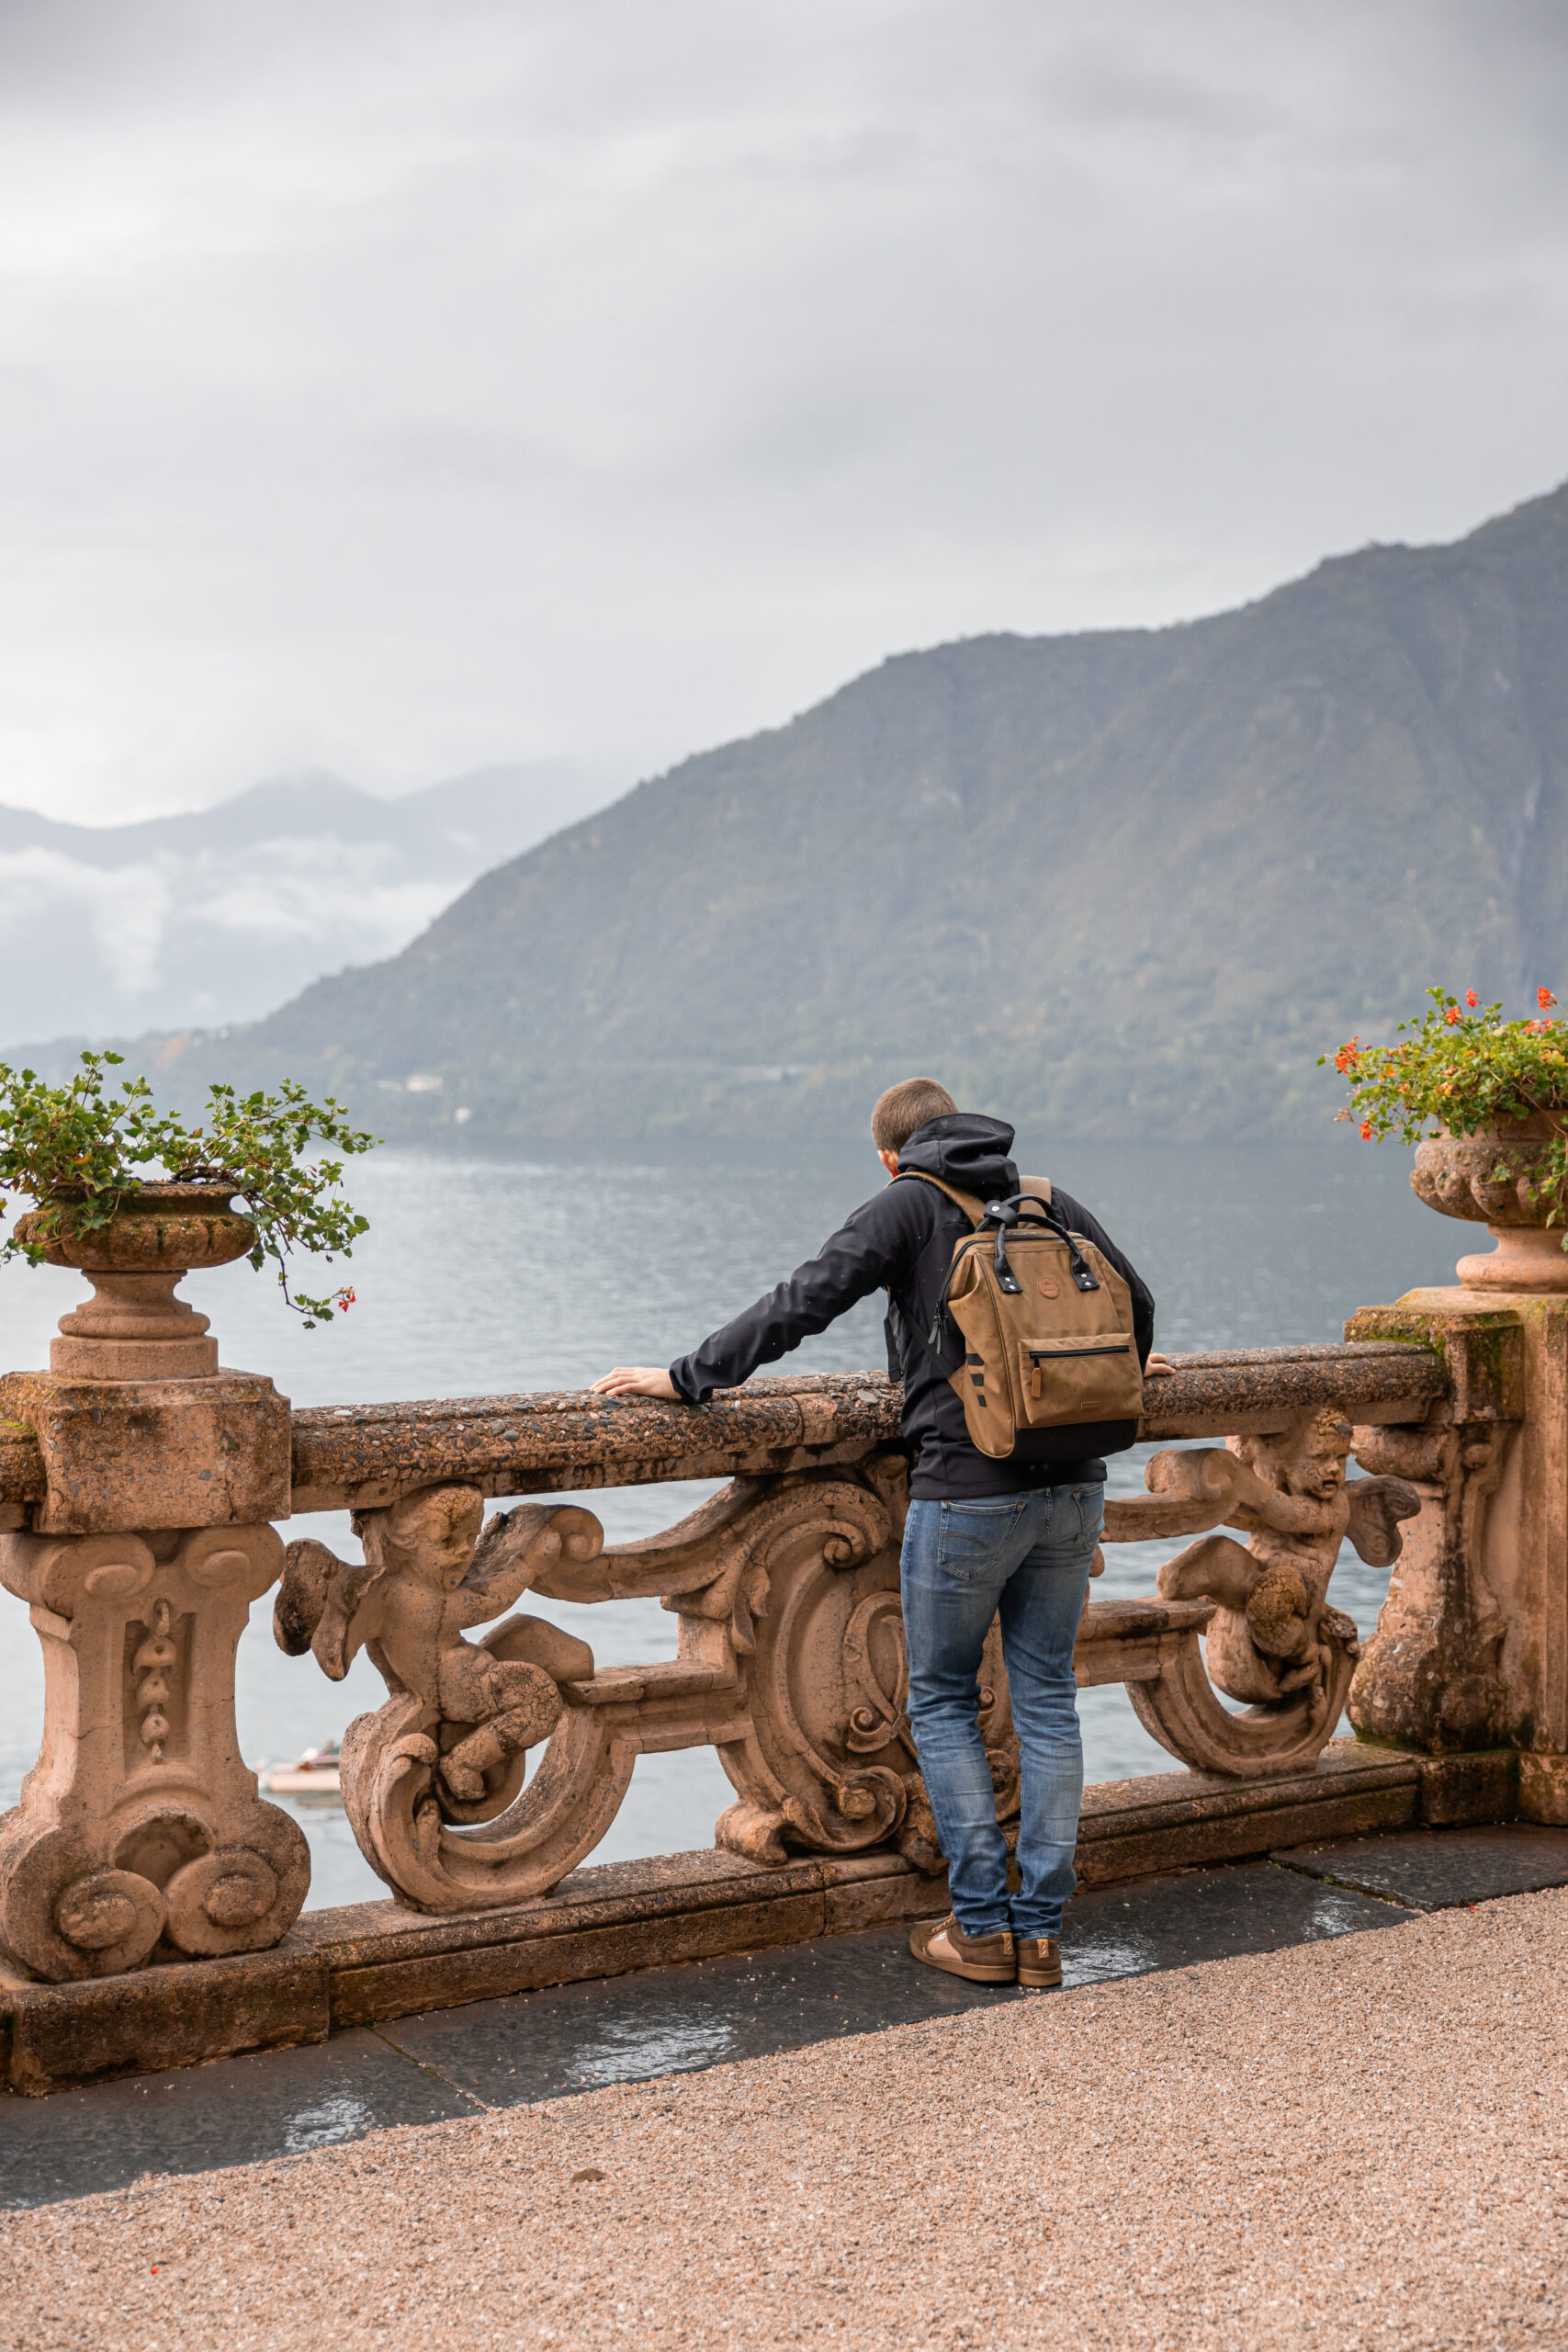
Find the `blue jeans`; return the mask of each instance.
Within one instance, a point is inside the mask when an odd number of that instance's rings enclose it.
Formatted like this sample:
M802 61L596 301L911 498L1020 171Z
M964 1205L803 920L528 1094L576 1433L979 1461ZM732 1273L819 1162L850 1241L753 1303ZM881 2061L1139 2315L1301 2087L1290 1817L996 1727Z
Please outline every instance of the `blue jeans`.
M1082 1788L1082 1756L1072 1657L1091 1560L1103 1523L1103 1485L1091 1483L966 1500L914 1500L909 1506L901 1557L902 1608L909 1666L908 1709L918 1756L948 1869L952 1907L965 1935L987 1935L1010 1926L1019 1936L1055 1936L1076 1882L1073 1862ZM1021 1888L1009 1896L1005 1839L996 1816L993 1784L978 1727L978 1668L989 1623L998 1616L1021 1765L1021 1816L1017 1855Z

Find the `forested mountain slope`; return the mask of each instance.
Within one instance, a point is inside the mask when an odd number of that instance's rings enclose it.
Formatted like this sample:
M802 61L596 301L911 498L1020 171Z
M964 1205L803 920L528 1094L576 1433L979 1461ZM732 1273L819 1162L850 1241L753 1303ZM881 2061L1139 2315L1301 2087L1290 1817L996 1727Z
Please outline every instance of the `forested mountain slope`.
M481 878L400 956L318 983L262 1023L175 1053L178 1073L328 1078L390 1134L469 1115L473 1138L782 1133L810 1122L857 1134L879 1087L915 1069L940 1074L966 1102L1089 1136L1315 1130L1333 1096L1312 1064L1323 1046L1387 1027L1433 979L1522 1000L1540 979L1568 991L1568 487L1441 548L1370 547L1239 610L1177 628L1039 639L998 635L894 658L784 727L696 757Z

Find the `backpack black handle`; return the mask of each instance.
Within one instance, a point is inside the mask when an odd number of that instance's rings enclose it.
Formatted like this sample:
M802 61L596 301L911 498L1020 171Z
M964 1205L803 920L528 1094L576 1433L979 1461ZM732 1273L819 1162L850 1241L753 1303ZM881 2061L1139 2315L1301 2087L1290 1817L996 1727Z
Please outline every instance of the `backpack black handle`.
M1010 1295L1019 1295L1022 1288L1007 1260L1005 1244L1008 1231L1021 1223L1043 1224L1067 1245L1072 1280L1081 1292L1094 1291L1102 1286L1082 1255L1077 1238L1071 1232L1055 1204L1033 1193L1021 1193L986 1203L976 1231L978 1235L993 1225L996 1228L995 1266L998 1285ZM952 1374L941 1349L942 1327L956 1267L956 1261L950 1266L940 1294L925 1344L943 1370ZM1033 1202L1041 1214L1030 1216L1021 1204Z
M1005 1292L1014 1295L1021 1294L1021 1286L1012 1272L1007 1259L1005 1245L1008 1227L1018 1222L1021 1213L1017 1204L1025 1196L1016 1195L1006 1201L995 1201L986 1204L984 1216L976 1230L983 1232L988 1225L996 1225L995 1268L998 1286Z
M987 1203L980 1229L994 1223L997 1229L995 1250L995 1272L1000 1288L1011 1295L1018 1295L1022 1288L1007 1261L1005 1244L1008 1229L1021 1221L1043 1223L1067 1243L1071 1275L1077 1288L1087 1293L1100 1286L1055 1204L1037 1194L1021 1193ZM1038 1217L1027 1216L1021 1205L1027 1201L1035 1203L1041 1213Z

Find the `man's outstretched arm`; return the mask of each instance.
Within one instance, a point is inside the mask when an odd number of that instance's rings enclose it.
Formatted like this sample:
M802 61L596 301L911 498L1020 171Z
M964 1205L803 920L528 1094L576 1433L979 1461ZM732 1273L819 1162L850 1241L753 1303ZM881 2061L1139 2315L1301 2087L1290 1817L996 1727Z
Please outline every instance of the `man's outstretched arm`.
M919 1236L919 1204L909 1197L925 1188L895 1184L858 1209L814 1259L669 1368L617 1367L592 1385L594 1393L705 1402L716 1389L739 1387L761 1364L775 1361L808 1336L820 1331L863 1297L888 1283L904 1266Z

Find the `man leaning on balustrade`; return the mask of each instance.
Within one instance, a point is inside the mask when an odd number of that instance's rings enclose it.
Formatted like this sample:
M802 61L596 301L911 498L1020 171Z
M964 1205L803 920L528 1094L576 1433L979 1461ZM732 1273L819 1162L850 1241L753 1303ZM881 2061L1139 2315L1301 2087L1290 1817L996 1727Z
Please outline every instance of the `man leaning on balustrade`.
M902 1435L910 1461L910 1500L901 1550L901 1601L908 1663L908 1717L948 1877L952 1912L912 1931L909 1949L921 1962L973 1981L1052 1986L1062 1980L1057 1934L1071 1891L1083 1775L1073 1650L1103 1520L1105 1455L1134 1442L1137 1413L1019 1430L1008 1453L984 1451L972 1433L962 1387L983 1393L987 1374L948 1305L960 1251L982 1231L987 1256L994 1242L1001 1291L1021 1292L1005 1260L1006 1238L1050 1225L1080 1290L1114 1292L1132 1325L1125 1337L1100 1346L1032 1350L1035 1397L1061 1355L1134 1355L1144 1374L1166 1369L1151 1352L1155 1303L1144 1281L1088 1210L1056 1187L1018 1173L1006 1123L961 1112L941 1084L918 1077L886 1090L872 1112L872 1138L888 1180L795 1273L667 1369L619 1366L594 1383L597 1393L705 1404L716 1390L736 1387L880 1287L886 1289L889 1374L903 1383ZM980 1657L992 1621L998 1621L1021 1773L1017 1892L1009 1892L1007 1842L998 1820L994 1768L980 1725ZM1032 1283L1049 1307L1064 1286L1048 1274Z

